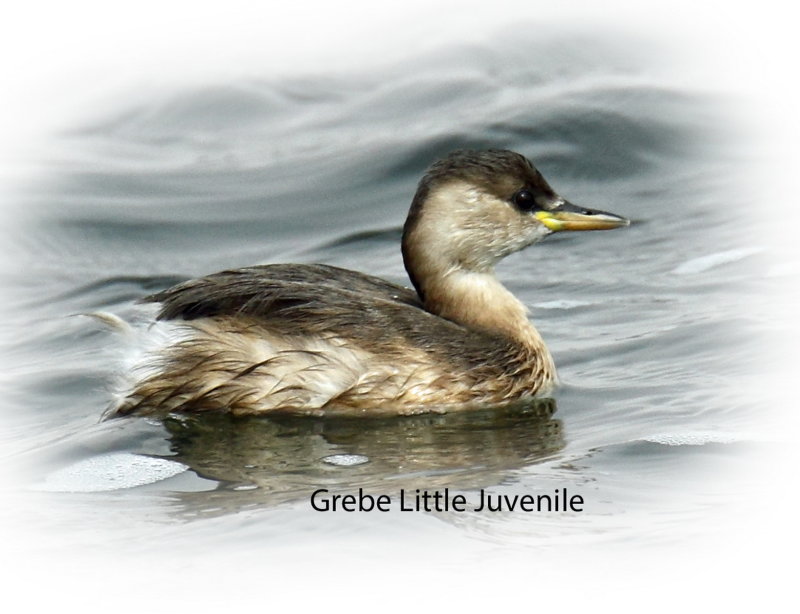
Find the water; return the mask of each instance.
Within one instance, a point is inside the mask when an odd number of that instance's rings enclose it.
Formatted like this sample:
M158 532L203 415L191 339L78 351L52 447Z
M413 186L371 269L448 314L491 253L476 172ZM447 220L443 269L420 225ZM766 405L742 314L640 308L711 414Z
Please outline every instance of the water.
M19 484L7 488L9 519L39 536L21 545L46 557L82 552L195 561L211 550L219 562L281 561L292 569L307 554L322 566L390 550L398 560L447 550L468 560L497 551L527 561L573 548L684 545L729 534L729 514L765 441L768 420L755 407L764 338L776 335L764 298L781 275L761 237L741 220L751 195L732 179L743 176L737 136L722 100L649 77L646 62L625 61L598 42L566 55L563 46L497 42L492 48L454 48L377 72L313 78L247 80L154 93L143 103L113 109L53 136L42 177L17 196L19 206L6 242L13 268L3 336L7 345L3 453ZM504 262L498 275L527 306L556 359L563 384L550 402L474 413L358 420L189 418L100 422L125 353L121 340L98 321L80 314L102 310L134 319L136 298L186 278L227 268L265 262L324 262L407 283L399 251L400 229L417 181L431 160L458 147L517 149L532 158L557 191L573 202L620 213L634 222L624 230L556 236ZM581 513L473 512L482 490L493 495L551 494L566 489L586 502ZM389 493L395 504L389 513L314 512L308 499L319 488L342 493ZM446 489L471 502L466 512L400 512L399 491Z

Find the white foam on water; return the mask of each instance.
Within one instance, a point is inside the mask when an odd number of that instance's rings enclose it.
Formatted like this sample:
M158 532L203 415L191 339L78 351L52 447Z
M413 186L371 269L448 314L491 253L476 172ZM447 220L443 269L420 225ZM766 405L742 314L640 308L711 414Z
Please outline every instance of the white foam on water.
M563 300L556 300L537 303L533 304L535 308L546 309L571 309L573 308L591 305L592 303L586 301L561 299Z
M104 492L131 488L161 481L182 473L188 469L186 465L169 459L149 457L125 452L114 452L82 460L51 473L35 490L54 492Z
M367 456L356 454L339 454L328 456L322 459L326 463L339 466L352 466L366 463L370 460Z
M694 446L703 445L710 443L733 443L745 440L742 436L733 433L712 431L694 431L696 432L678 433L660 433L642 438L645 441L664 445L673 446L690 445Z
M764 251L764 247L757 246L753 247L735 249L712 253L702 257L694 258L683 263L673 269L672 273L680 275L693 274L701 273L721 265L739 261L757 253Z

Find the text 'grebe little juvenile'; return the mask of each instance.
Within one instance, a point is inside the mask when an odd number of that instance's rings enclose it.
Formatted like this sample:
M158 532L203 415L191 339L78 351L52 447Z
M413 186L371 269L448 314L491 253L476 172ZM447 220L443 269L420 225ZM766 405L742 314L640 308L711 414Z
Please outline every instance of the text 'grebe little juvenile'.
M161 304L158 319L174 324L174 340L149 354L134 372L136 381L110 413L114 415L221 410L237 414L257 414L278 411L315 414L335 413L402 414L450 410L506 402L549 392L555 382L555 367L546 345L527 317L527 309L495 278L494 267L500 259L561 230L603 230L628 225L627 219L608 213L574 206L558 196L526 158L509 150L457 151L432 165L420 182L404 226L401 251L414 291L365 274L326 265L278 264L225 271L183 283L143 299Z

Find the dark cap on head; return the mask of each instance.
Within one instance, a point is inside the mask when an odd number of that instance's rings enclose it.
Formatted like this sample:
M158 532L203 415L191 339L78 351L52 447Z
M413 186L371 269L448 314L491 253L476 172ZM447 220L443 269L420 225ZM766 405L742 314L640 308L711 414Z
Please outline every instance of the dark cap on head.
M458 150L437 161L430 166L420 183L421 187L447 180L464 180L494 192L500 183L515 183L517 188L530 184L537 187L549 187L539 172L525 156L509 150L491 149L487 150Z

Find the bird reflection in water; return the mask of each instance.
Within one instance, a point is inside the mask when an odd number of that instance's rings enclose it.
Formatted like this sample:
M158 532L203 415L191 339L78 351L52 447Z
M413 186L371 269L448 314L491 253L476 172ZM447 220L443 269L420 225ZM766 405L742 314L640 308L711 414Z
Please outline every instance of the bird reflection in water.
M332 492L350 492L359 488L375 494L394 494L400 489L450 489L468 491L492 486L507 480L510 473L554 456L564 445L562 421L555 419L556 401L550 398L528 400L497 407L443 414L371 418L316 418L281 415L237 417L222 413L198 415L173 415L164 419L174 459L187 465L202 478L219 482L214 492L183 493L181 499L196 513L205 508L209 513L220 514L251 505L273 506L307 500L315 489L325 488ZM357 455L367 462L344 466L325 461L340 455Z

